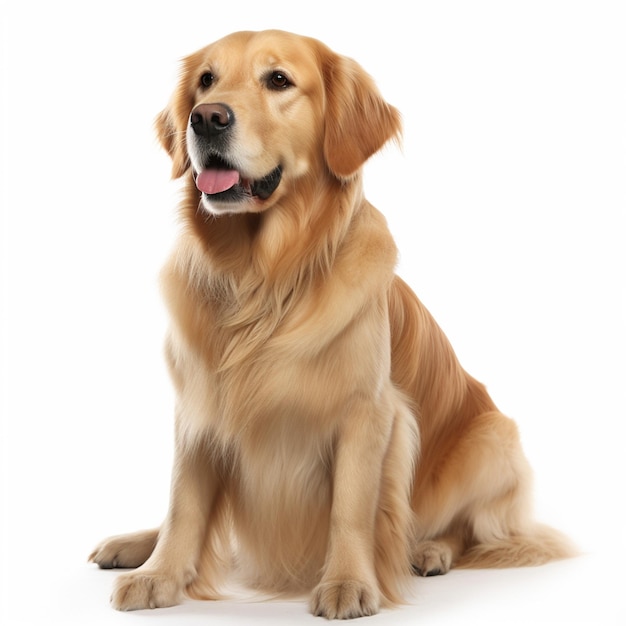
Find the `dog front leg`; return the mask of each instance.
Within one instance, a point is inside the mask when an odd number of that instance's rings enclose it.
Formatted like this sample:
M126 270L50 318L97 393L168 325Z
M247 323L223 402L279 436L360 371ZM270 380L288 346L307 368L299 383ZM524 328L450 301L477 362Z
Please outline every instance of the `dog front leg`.
M379 609L381 596L375 570L375 522L379 496L383 459L388 446L391 429L390 411L374 411L364 402L360 402L358 407L353 407L338 436L333 479L333 493L328 550L321 582L314 590L311 602L311 610L313 614L331 619L346 619L376 614Z
M211 509L218 487L215 470L202 452L179 443L176 449L169 509L166 519L159 532L157 544L148 560L135 571L120 575L116 581L111 601L114 608L121 610L130 610L171 606L179 603L184 590L195 578L197 562L202 548Z

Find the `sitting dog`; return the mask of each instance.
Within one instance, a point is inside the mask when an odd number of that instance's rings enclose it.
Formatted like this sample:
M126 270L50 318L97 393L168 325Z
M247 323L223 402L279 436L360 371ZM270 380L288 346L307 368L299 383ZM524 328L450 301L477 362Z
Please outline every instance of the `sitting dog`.
M401 602L409 574L442 575L452 567L501 567L539 564L571 555L569 544L557 532L534 523L529 512L531 477L514 422L500 413L482 385L463 370L442 331L408 286L394 272L397 251L383 216L363 197L362 164L388 141L400 137L400 113L383 100L372 80L359 65L315 40L279 31L233 33L186 58L175 94L155 123L160 140L173 160L173 177L184 178L183 231L161 278L171 320L166 353L176 393L175 455L169 512L159 529L106 539L89 557L101 567L139 568L118 576L111 603L121 610L176 605L184 593L196 598L216 598L228 571L236 567L255 588L277 593L310 593L310 611L325 618L350 618L374 614L381 606Z

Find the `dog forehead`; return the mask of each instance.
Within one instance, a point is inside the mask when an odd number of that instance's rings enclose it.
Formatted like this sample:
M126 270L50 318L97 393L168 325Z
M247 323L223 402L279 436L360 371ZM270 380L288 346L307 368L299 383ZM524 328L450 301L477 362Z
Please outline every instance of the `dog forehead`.
M316 40L283 31L270 30L268 31L245 31L233 33L207 46L193 55L195 64L216 72L237 73L243 78L248 74L253 74L270 69L289 71L293 72L301 77L320 74L320 44Z

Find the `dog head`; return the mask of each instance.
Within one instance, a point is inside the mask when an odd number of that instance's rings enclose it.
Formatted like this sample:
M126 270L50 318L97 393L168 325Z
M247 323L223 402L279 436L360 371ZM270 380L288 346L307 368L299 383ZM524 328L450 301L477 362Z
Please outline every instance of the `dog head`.
M331 176L342 181L353 177L367 159L388 141L400 135L400 114L383 100L371 79L357 63L332 51L316 40L279 31L234 33L185 58L179 84L168 107L157 117L156 126L160 141L173 159L173 177L182 176L190 167L205 210L215 214L264 211L281 200L300 178L307 176Z

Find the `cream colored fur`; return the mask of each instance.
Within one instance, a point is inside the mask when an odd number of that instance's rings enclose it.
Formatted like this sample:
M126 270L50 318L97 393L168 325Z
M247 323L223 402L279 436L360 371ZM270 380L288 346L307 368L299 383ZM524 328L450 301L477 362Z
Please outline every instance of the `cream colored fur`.
M177 393L175 455L169 512L160 529L107 539L89 557L102 567L138 567L118 577L111 603L122 610L173 605L186 593L193 597L216 598L230 570L245 572L249 584L272 593L309 593L311 612L332 619L375 614L381 606L401 602L412 569L426 576L459 567L534 565L571 554L569 546L556 532L537 526L530 516L530 470L521 449L515 424L497 410L484 388L461 368L445 336L406 284L394 275L396 248L382 216L363 196L361 168L365 160L400 132L400 116L380 95L361 67L314 40L276 31L233 34L184 59L181 80L170 104L157 120L158 135L173 160L173 176L185 178L185 197L180 207L184 230L161 279L172 319L166 354ZM237 119L228 153L251 176L281 164L281 183L268 199L251 198L228 214L214 215L195 185L188 150L190 113L199 103L227 103ZM283 92L267 88L266 75L279 69L292 83ZM215 84L204 90L199 78L209 70L216 75Z

